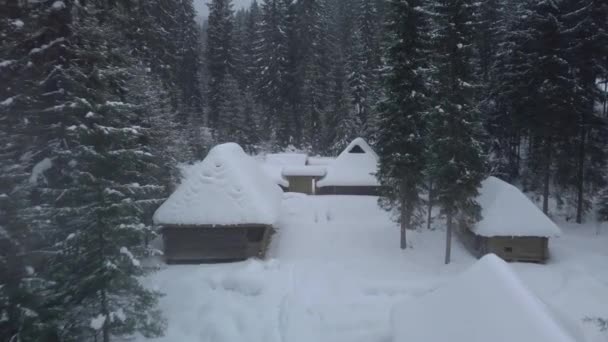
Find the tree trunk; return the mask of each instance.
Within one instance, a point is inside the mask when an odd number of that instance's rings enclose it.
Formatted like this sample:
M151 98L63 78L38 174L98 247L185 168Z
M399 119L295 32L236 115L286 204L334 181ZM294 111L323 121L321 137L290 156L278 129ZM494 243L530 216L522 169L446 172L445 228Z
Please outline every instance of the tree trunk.
M406 205L405 200L402 199L401 203L400 214L401 214L400 221L401 234L400 239L400 248L402 249L407 249L406 231L409 224L409 217L408 217Z
M109 316L109 312L107 302L106 294L105 290L102 290L101 293L102 307L102 311L105 316L105 320L103 324L102 330L103 336L103 342L110 342L110 332L109 321L110 317Z
M552 141L549 137L546 142L545 151L545 160L544 165L543 193L543 213L548 215L549 211L549 204L550 182L550 176L552 157L551 153L552 147Z
M447 215L446 239L445 261L445 264L449 264L451 259L451 250L452 230L453 216L451 212L448 212Z
M427 212L427 229L430 230L431 228L432 215L433 203L433 180L430 180L429 185L428 195Z
M579 129L581 130L580 134L579 149L578 154L577 187L577 204L576 219L576 223L581 224L583 219L584 205L584 170L586 150L586 129L584 125Z

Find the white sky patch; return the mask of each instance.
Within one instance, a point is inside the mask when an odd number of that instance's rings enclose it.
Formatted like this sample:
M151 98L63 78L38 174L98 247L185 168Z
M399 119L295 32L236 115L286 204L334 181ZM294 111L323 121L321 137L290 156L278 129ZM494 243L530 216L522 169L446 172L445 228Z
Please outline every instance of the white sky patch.
M211 1L209 0L194 0L193 4L198 14L197 21L201 22L208 17L209 12L207 4ZM253 0L233 0L233 8L236 10L250 6ZM262 3L258 0L258 4Z

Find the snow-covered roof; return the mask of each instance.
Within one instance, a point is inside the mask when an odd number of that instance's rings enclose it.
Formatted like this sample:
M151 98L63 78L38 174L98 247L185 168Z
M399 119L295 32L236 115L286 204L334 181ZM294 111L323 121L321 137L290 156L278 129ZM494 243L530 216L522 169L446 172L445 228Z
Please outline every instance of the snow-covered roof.
M546 342L574 342L581 332L570 330L570 325L564 325L559 316L530 291L514 273L508 264L495 255L489 254L478 261L472 267L443 287L423 296L397 304L392 311L391 322L394 342L438 342L455 341L478 342L504 342L523 341Z
M482 219L472 229L476 234L487 237L500 236L533 236L548 237L560 235L560 229L523 193L514 186L495 177L490 177L483 181L477 199L482 209Z
M304 166L286 166L283 168L282 175L285 176L316 176L320 177L325 176L327 171L325 166L316 166L306 165Z
M289 183L283 176L283 170L284 166L275 164L264 163L260 163L262 169L267 176L276 184L282 186L286 188L289 187Z
M279 165L284 166L298 166L298 165L302 166L306 164L307 158L307 154L303 153L274 153L270 154L267 154L265 158L265 162L269 164Z
M160 206L154 215L154 223L169 225L224 225L247 224L274 224L278 218L282 196L282 191L264 172L258 163L244 152L240 146L234 143L229 143L215 146L203 161L188 168L183 181L173 194Z
M315 157L308 157L307 161L307 165L316 165L323 166L331 164L336 158L332 157L322 157L319 156Z
M355 138L346 148L327 168L327 174L324 178L317 182L317 186L321 187L334 186L378 186L379 184L375 174L377 170L378 156L363 138Z

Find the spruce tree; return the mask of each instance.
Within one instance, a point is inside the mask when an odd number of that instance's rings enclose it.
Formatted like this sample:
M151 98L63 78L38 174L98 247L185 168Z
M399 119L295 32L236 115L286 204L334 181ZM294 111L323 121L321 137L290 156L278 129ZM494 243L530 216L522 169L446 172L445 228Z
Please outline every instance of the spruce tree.
M469 226L480 218L480 207L475 201L480 184L484 176L485 168L481 140L481 127L474 97L474 81L471 63L474 29L473 25L474 9L473 2L468 0L440 0L435 8L437 23L434 59L436 70L434 78L438 88L435 108L431 112L429 123L430 127L428 162L428 171L434 185L436 202L447 219L446 263L450 263L451 236L454 222L457 218Z
M44 324L32 325L44 331L28 330L28 336L23 330L18 337L24 339L78 341L94 337L99 321L104 340L137 333L155 337L163 331L154 306L158 295L143 288L138 278L146 272L137 259L150 253L144 241L151 239L153 232L146 217L165 195L157 161L148 148L148 127L144 111L139 111L136 104L126 102L131 67L135 64L125 47L127 39L122 33L126 8L119 5L107 6L105 2L45 2L23 4L25 13L38 15L27 17L30 36L18 42L14 49L21 57L10 72L21 74L21 87L9 89L14 107L2 117L24 123L20 133L24 134L30 161L23 163L30 174L16 186L29 185L26 204L19 204L18 216L31 231L44 232L44 237L30 234L23 240L48 253L36 261L45 267L32 268L21 279L37 279L31 292L40 294L35 308L22 301L18 303L28 317L38 317ZM20 315L9 315L9 319L22 321Z
M302 134L304 144L314 152L319 152L321 148L324 118L328 109L328 95L331 84L328 76L330 70L327 20L324 0L302 0L296 4L297 22L298 56L296 81L298 86L298 92L297 113L303 121Z
M419 191L424 180L426 131L425 118L429 104L429 92L426 71L428 67L428 18L422 8L422 2L416 0L400 1L390 1L387 29L390 34L390 44L387 51L387 61L390 68L386 76L385 90L387 98L380 105L380 132L377 147L380 158L378 178L382 186L380 203L382 207L399 211L399 221L401 225L401 235L400 246L403 250L407 247L406 236L406 229L411 229L413 216L420 203Z
M231 0L214 0L209 3L209 13L207 35L206 57L207 69L209 76L208 95L208 113L209 123L211 127L217 129L220 122L223 118L219 107L222 102L226 100L227 94L220 92L221 86L225 81L227 75L234 75L235 59L235 48L233 38L233 12Z
M279 146L286 147L290 142L293 136L291 119L288 115L286 103L286 86L288 55L288 45L286 32L286 8L283 0L266 0L262 3L261 12L261 19L258 30L258 40L256 46L256 68L258 76L257 91L257 97L264 111L264 126L273 128Z

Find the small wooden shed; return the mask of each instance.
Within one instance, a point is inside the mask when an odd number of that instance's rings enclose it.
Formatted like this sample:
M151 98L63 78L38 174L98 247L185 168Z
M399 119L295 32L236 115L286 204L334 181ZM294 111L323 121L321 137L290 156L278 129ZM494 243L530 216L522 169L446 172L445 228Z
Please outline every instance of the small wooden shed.
M549 257L549 238L560 235L560 229L530 201L527 196L514 186L494 177L490 177L482 183L477 201L482 209L482 219L472 227L467 227L462 223L459 230L459 235L465 246L477 256L480 257L489 253L493 253L508 261L538 262L543 264Z
M215 146L203 161L184 170L184 180L176 190L158 209L154 215L155 223L162 226L164 256L167 263L190 263L223 262L242 260L252 257L263 257L275 224L278 220L282 195L282 191L262 170L259 163L245 153L237 144L230 143Z
M286 168L302 168L306 166L308 157L307 153L289 152L283 153L271 153L264 155L264 159L261 165L266 174L269 175L273 182L279 185L284 192L294 192L294 189L298 189L295 192L301 192L306 188L307 180L300 177L285 177L283 170ZM290 179L295 178L296 185L290 186ZM309 178L308 181L312 181Z
M316 182L326 174L326 167L322 166L311 166L308 165L304 166L287 166L283 168L282 173L283 176L287 181L289 185L287 191L308 194L313 196L316 192Z
M378 164L378 156L364 139L360 138L355 138L333 162L327 166L327 175L317 182L317 194L324 195L368 195L375 196L379 194L380 186L376 176Z

